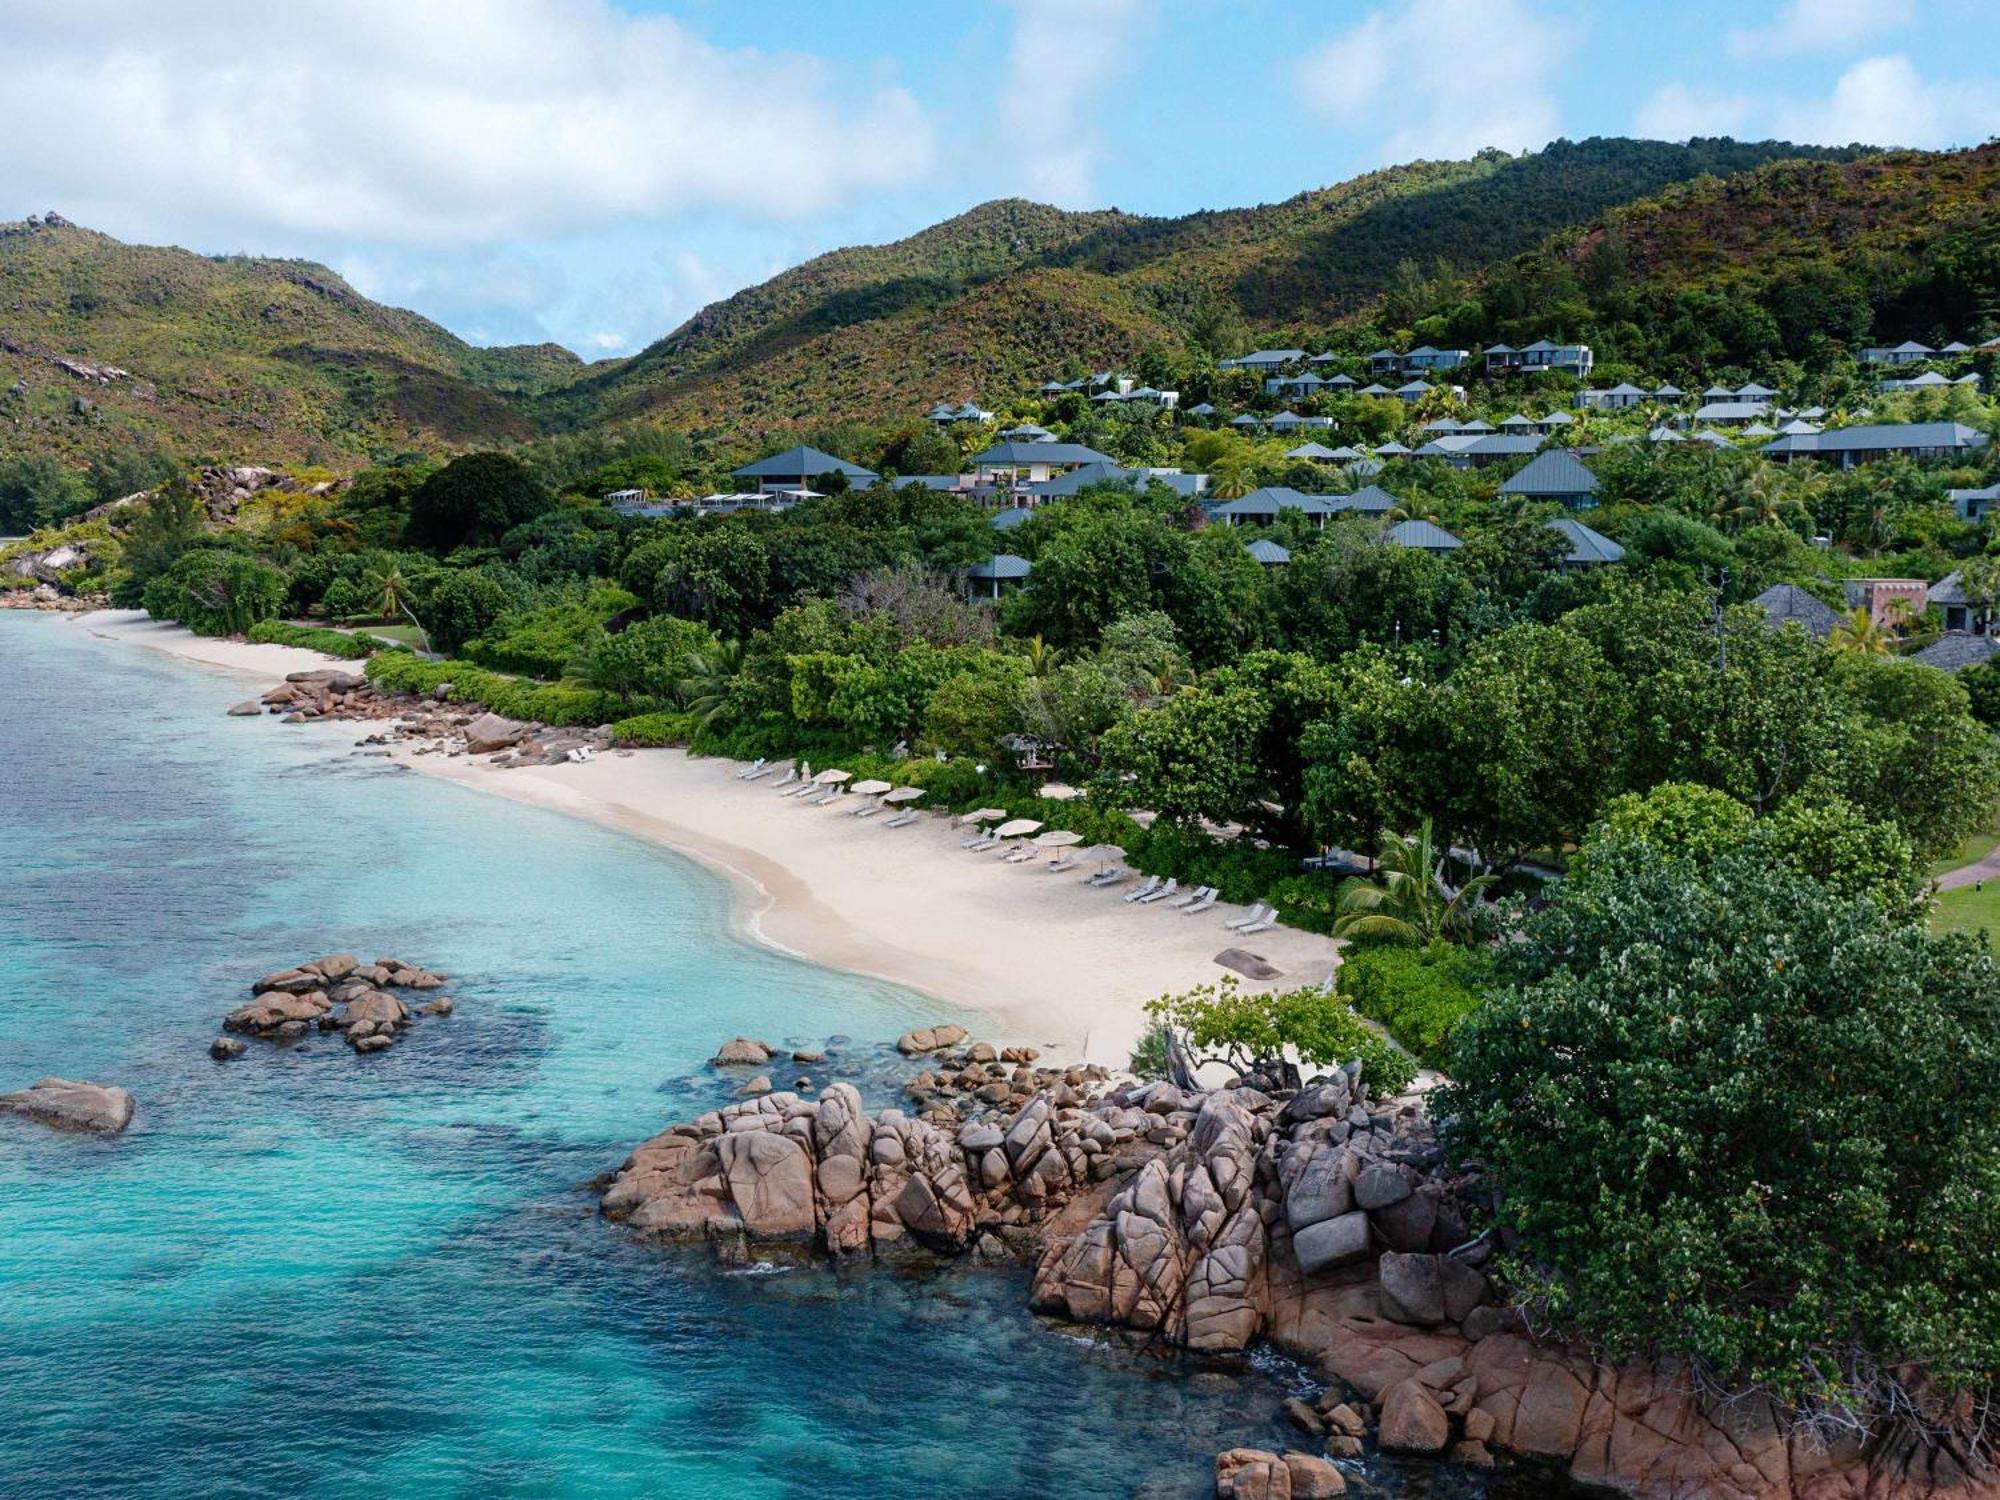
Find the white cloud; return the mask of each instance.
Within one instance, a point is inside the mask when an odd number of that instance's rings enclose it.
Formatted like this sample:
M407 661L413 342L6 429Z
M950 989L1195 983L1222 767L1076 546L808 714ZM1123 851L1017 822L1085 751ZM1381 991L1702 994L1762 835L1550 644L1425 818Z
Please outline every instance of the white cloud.
M1117 110L1115 95L1105 86L1130 64L1133 25L1140 13L1137 0L1013 0L1014 21L1007 62L999 83L1003 91L1001 151L1012 160L1030 196L1068 208L1093 206L1092 172L1103 145L1092 115Z
M1908 23L1914 14L1911 0L1790 0L1768 26L1732 30L1727 40L1730 51L1744 58L1823 51L1837 51L1858 46L1883 32Z
M586 335L584 342L589 348L608 353L619 351L627 347L630 342L626 335L613 332L595 332Z
M1746 96L1701 90L1679 83L1671 83L1660 88L1634 116L1633 133L1642 138L1681 142L1695 136L1737 135L1751 117L1754 104Z
M66 0L62 6L0 5L0 176L16 211L49 206L113 232L194 237L295 235L399 243L482 243L706 206L785 220L822 214L858 192L906 182L930 168L929 128L908 93L882 80L834 73L805 56L716 48L668 17L626 17L599 0L284 0L207 0L198 6L146 0Z
M1516 151L1541 147L1560 134L1560 118L1550 81L1570 49L1570 26L1538 15L1519 0L1411 0L1392 9L1377 9L1358 25L1311 50L1297 66L1298 85L1305 104L1331 120L1359 125L1383 117L1403 122L1383 141L1382 160L1397 163L1416 157L1463 157L1488 146Z
M1925 81L1908 57L1898 54L1869 58L1853 64L1839 78L1830 96L1823 100L1780 103L1774 115L1774 133L1783 138L1810 143L1841 145L1859 142L1886 146L1941 147L1972 144L1993 133L2000 118L2000 88L1993 84Z

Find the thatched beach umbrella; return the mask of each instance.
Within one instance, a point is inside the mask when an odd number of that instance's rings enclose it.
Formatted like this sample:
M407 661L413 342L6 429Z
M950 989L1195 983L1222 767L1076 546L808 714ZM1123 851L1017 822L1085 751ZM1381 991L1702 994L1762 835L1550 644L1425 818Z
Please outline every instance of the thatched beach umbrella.
M852 794L864 796L880 795L891 790L891 783L875 779L856 782L849 790Z
M1043 827L1041 820L1023 818L1012 820L1001 825L996 831L996 836L1002 839L1010 839L1032 833Z
M926 789L918 787L896 787L884 795L883 800L886 804L898 804L910 802L921 798L926 795Z
M1082 835L1071 830L1056 829L1041 834L1032 841L1040 848L1056 848L1073 846L1082 842Z
M1006 817L1006 809L989 807L976 810L963 815L957 821L961 825L979 824Z

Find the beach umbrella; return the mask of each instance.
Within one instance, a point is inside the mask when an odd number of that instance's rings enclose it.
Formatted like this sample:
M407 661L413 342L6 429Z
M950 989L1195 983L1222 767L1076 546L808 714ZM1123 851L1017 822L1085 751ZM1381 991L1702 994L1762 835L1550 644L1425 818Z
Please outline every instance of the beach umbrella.
M1040 848L1053 848L1073 846L1082 842L1082 836L1074 831L1058 829L1041 834L1034 839L1034 843Z
M891 783L884 781L871 779L855 783L850 789L853 794L865 796L879 795L891 791Z
M924 788L904 786L895 788L884 795L884 802L890 804L899 804L913 801L922 798L926 793Z
M851 779L852 773L842 769L829 769L819 773L812 778L815 784L826 785L836 785Z
M1127 852L1123 847L1112 844L1099 844L1084 852L1087 857L1095 858L1104 867L1125 858Z
M1035 832L1044 826L1039 819L1013 819L1001 825L995 832L999 838L1008 839Z
M1006 817L1006 810L1002 808L982 808L961 816L958 820L959 825L976 824Z

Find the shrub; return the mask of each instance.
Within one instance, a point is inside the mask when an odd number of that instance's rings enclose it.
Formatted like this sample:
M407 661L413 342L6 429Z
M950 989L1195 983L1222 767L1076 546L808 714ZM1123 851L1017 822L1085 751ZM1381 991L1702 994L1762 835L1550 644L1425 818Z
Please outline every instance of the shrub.
M145 586L142 598L147 613L156 619L174 619L196 633L206 635L238 634L279 612L287 589L282 572L239 551L205 547L184 552L170 567Z
M410 653L384 652L371 657L365 670L370 679L385 690L428 696L449 683L448 701L481 704L502 716L562 727L606 724L624 715L616 697L595 690L547 685L495 673L464 661L427 662Z
M373 639L318 627L303 626L272 618L255 623L244 633L251 642L286 645L314 650L345 660L363 660L383 647Z
M1727 1387L1762 1390L1788 1405L1880 1413L1908 1367L1947 1392L1989 1387L2000 1348L2000 1092L1990 1083L2000 1062L2000 969L1980 944L1897 920L1867 897L1834 898L1810 877L1744 850L1696 867L1638 842L1596 851L1586 877L1572 876L1501 956L1508 987L1497 989L1453 1037L1454 1078L1438 1108L1451 1155L1488 1164L1504 1224L1521 1235L1522 1252L1503 1263L1520 1293L1543 1304L1553 1322L1619 1358L1635 1354L1687 1357Z
M1316 988L1246 993L1232 975L1219 982L1149 1001L1146 1011L1155 1023L1178 1033L1195 1064L1223 1063L1243 1073L1263 1059L1280 1057L1289 1048L1307 1069L1338 1066L1360 1058L1364 1078L1377 1093L1398 1094L1415 1079L1416 1065L1401 1049L1368 1026L1341 996Z
M1359 1013L1383 1024L1402 1045L1427 1065L1448 1067L1451 1035L1460 1022L1478 1008L1493 965L1482 951L1440 942L1425 948L1383 945L1351 947L1345 955L1338 971L1338 988Z
M520 523L548 509L552 503L544 487L524 465L506 453L484 452L461 456L429 476L410 496L408 530L412 537L441 554L469 541L494 540Z
M638 603L632 596L614 588L599 588L588 597L504 618L493 633L467 643L462 652L469 660L494 670L552 679L562 678L601 634L602 622Z
M669 712L653 712L615 721L610 725L612 742L615 746L659 748L686 742L688 726L687 716Z

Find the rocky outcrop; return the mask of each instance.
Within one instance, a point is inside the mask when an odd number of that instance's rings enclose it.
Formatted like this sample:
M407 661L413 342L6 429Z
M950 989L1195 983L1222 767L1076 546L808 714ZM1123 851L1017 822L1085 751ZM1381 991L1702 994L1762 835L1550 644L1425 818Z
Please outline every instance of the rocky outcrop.
M136 1112L133 1096L123 1088L51 1077L40 1080L28 1088L0 1095L0 1113L12 1114L52 1128L113 1136L125 1130Z
M413 1019L413 1011L391 990L426 991L442 988L447 976L393 957L380 957L365 965L354 954L335 954L265 976L253 984L251 1001L227 1014L224 1030L280 1041L296 1041L316 1025L321 1032L341 1034L356 1052L371 1053L388 1049ZM439 996L416 1008L416 1015L451 1017L455 1008L449 996ZM217 1049L219 1042L210 1049L219 1060L241 1052Z

